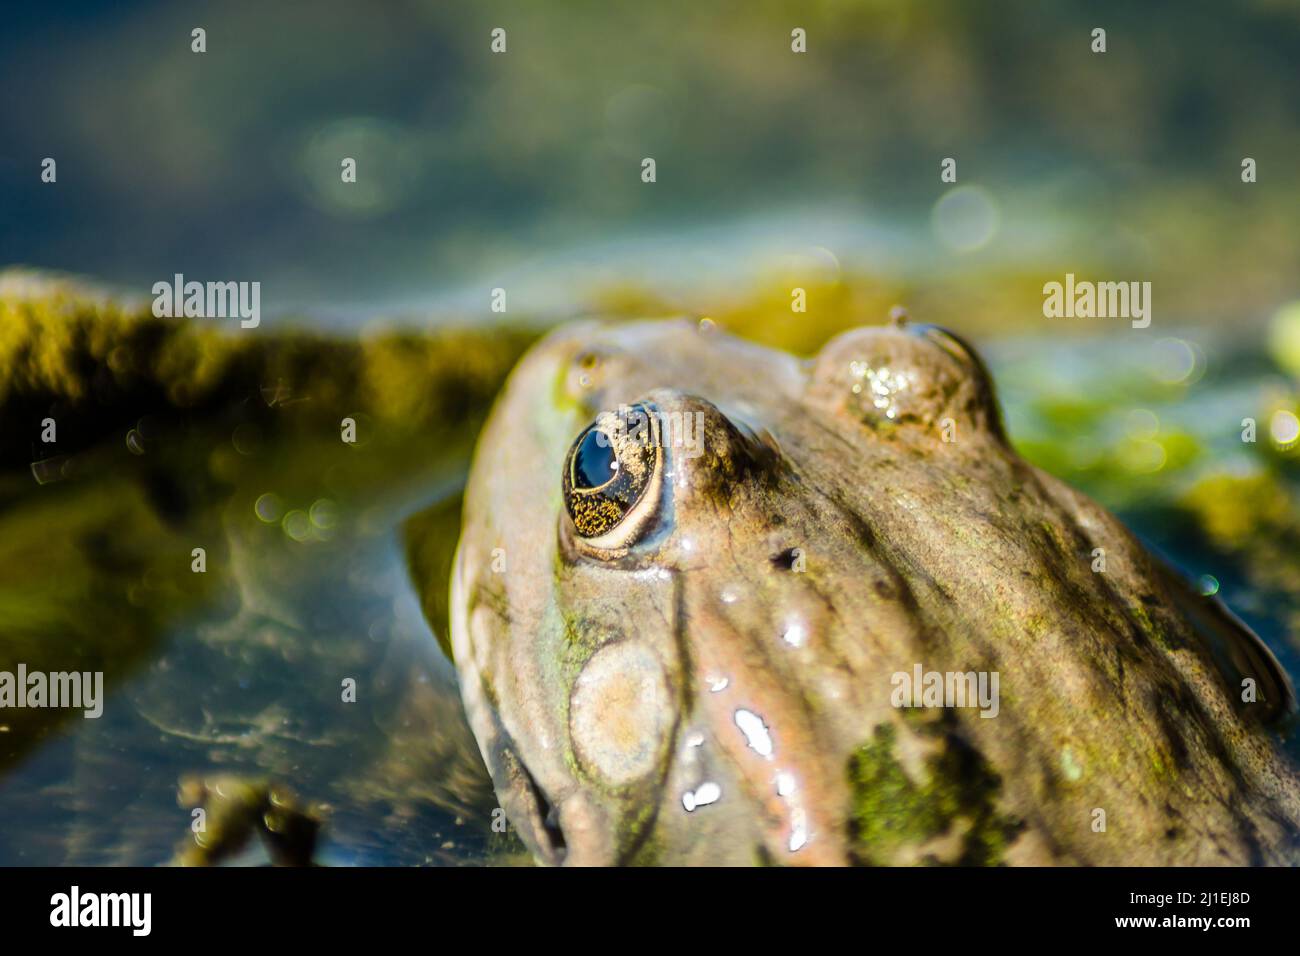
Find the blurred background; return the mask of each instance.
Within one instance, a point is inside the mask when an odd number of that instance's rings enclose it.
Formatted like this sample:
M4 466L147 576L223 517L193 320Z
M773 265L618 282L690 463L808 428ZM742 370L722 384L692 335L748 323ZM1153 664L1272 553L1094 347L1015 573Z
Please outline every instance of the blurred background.
M189 826L176 794L181 774L218 772L285 782L323 807L327 862L449 864L518 861L519 847L487 826L495 801L460 713L452 669L438 649L444 598L410 585L443 574L459 528L459 495L478 426L515 358L547 325L578 314L700 316L761 342L809 355L838 330L883 320L895 304L974 339L994 368L1013 441L1027 457L1101 499L1209 594L1221 594L1300 675L1300 79L1300 6L1290 0L1041 3L892 2L347 2L69 3L7 6L0 53L0 669L104 669L111 696L98 722L51 711L0 712L0 864L165 863ZM188 279L261 282L262 325L151 318L151 285L179 273ZM1043 285L1069 273L1082 280L1151 282L1153 323L1043 317ZM357 447L337 440L342 415L360 423ZM358 703L340 705L341 676L359 680ZM191 548L207 548L208 572L191 574ZM341 158L357 160L357 182L341 182ZM807 312L790 311L792 288L807 290ZM506 289L507 312L491 312L491 289ZM806 30L807 54L791 52L792 29ZM57 160L57 182L41 182L43 158ZM193 28L206 30L206 53L190 52ZM643 158L656 159L656 183L641 182ZM943 159L956 159L956 183L940 181ZM489 49L495 27L506 29L506 53ZM1106 29L1106 53L1091 52L1096 27Z
M962 0L694 3L319 0L309 6L233 2L25 4L8 9L1 44L0 261L82 273L139 296L171 273L263 281L264 308L344 321L392 311L487 313L489 288L507 287L513 312L561 314L632 285L687 309L715 309L754 285L797 277L861 276L891 287L923 282L936 298L964 293L976 273L1000 324L1039 328L1042 281L1067 272L1153 280L1163 317L1228 323L1259 318L1298 290L1300 175L1295 66L1300 48L1300 7L1290 0L968 4ZM1259 183L1243 186L1239 166L1246 155L1258 161ZM40 183L39 161L58 160L58 188ZM942 158L957 159L957 187L939 182ZM358 160L357 184L340 182L342 156ZM791 54L790 30L807 30L808 53ZM492 28L507 29L507 53L490 53ZM641 158L658 162L654 186L639 181ZM207 53L190 52L190 30L207 30ZM1092 28L1107 29L1107 53L1091 53Z

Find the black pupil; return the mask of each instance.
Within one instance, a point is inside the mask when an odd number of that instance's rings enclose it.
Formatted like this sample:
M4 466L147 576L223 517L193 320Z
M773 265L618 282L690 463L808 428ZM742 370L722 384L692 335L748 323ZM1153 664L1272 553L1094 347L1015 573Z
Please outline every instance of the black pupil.
M587 489L596 488L607 483L614 476L616 459L612 445L607 435L597 429L592 429L583 438L575 454L573 471L575 487Z

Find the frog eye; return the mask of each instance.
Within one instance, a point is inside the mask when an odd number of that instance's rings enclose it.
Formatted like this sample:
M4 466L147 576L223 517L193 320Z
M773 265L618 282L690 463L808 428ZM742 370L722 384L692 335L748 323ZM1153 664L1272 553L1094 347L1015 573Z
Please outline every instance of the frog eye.
M651 408L644 403L621 409L619 413L603 413L577 437L566 458L562 478L565 505L578 537L597 549L618 549L630 546L645 528L656 507L661 482L662 454Z

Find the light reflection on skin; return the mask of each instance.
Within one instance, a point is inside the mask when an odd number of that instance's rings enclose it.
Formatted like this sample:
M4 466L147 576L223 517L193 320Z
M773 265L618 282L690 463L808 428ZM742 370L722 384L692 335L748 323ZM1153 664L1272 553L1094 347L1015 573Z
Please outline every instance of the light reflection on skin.
M764 757L770 758L773 751L771 736L766 725L758 715L742 708L735 711L734 718L737 725L746 738L749 745L754 751Z
M683 805L687 812L692 812L699 807L705 806L716 802L721 798L722 792L719 785L711 781L706 781L693 791L686 791L682 798Z
M777 794L790 806L790 836L787 844L790 852L796 852L808 843L807 814L801 802L796 778L791 772L782 770L777 772L773 778ZM774 752L771 736L767 726L761 717L751 711L741 708L735 711L734 718L738 727L744 735L750 748L766 759L771 760Z
M776 792L790 805L790 835L787 848L792 852L796 852L806 844L808 839L807 828L807 815L799 797L797 782L793 774L787 771L778 771L775 777Z

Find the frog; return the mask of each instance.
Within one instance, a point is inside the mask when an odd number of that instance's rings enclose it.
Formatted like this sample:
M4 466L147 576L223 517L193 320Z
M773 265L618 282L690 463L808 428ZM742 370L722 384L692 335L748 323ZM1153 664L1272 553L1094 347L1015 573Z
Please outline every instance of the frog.
M730 335L706 319L579 320L552 330L519 361L498 398L474 450L450 581L450 642L466 713L506 818L540 865L1294 865L1300 845L1300 782L1284 746L1297 706L1289 677L1263 641L1219 600L1194 587L1097 502L1020 457L1008 436L987 364L961 335L900 315L837 334L812 357L799 357Z

